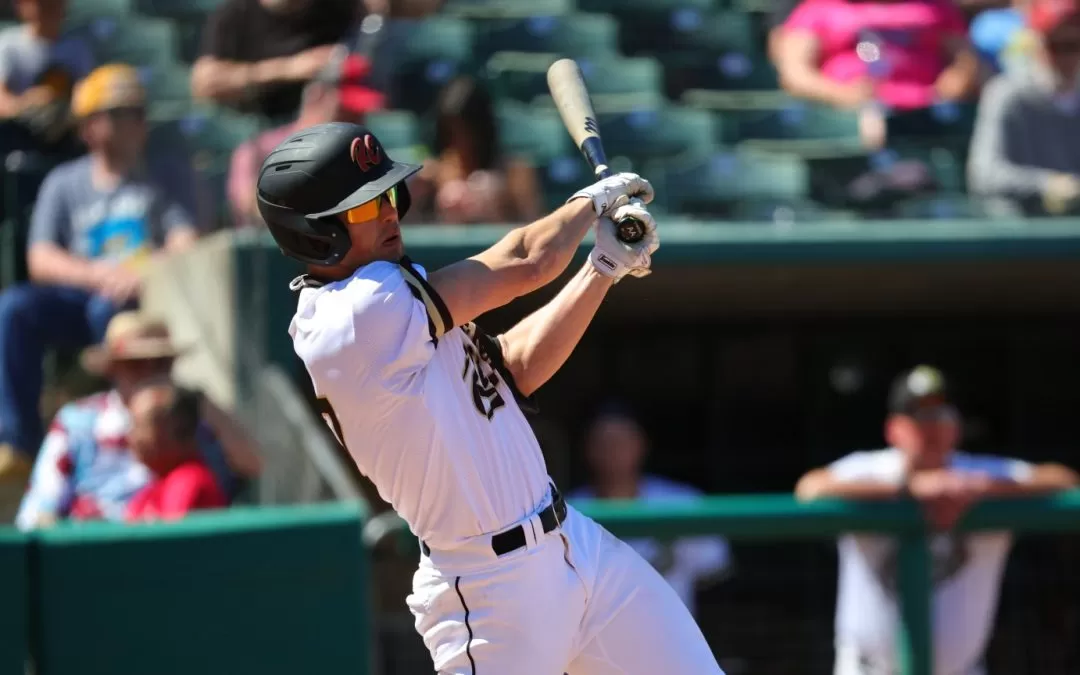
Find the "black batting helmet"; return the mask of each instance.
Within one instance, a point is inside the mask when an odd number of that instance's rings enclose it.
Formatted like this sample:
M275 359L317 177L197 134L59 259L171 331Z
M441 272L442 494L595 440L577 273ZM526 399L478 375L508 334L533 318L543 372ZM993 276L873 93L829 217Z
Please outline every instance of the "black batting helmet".
M335 216L370 201L398 185L397 206L399 218L404 217L410 205L410 196L404 181L419 170L421 166L395 162L388 156L375 136L362 125L343 123L327 123L304 129L293 134L274 149L264 161L260 170L257 187L258 208L272 235L283 253L308 264L328 266L340 262L351 248L351 239L347 229Z

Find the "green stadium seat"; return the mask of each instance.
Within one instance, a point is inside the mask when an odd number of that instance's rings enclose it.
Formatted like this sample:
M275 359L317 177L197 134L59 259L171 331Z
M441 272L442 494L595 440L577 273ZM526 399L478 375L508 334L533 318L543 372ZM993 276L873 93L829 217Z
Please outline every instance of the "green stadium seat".
M740 152L718 152L694 162L666 162L648 165L645 172L656 187L658 198L670 211L703 216L730 217L737 212L746 217L749 213L771 214L780 206L797 210L809 201L810 176L806 163L794 157Z
M191 69L186 65L170 63L150 66L145 66L140 69L140 76L147 91L150 118L155 121L181 118L190 111L193 104L191 89Z
M719 123L709 112L693 109L668 106L659 108L636 110L624 113L608 114L598 113L598 120L607 152L611 156L624 156L634 161L668 158L681 155L698 156L712 152L717 147L714 140L720 136L717 127Z
M518 19L484 21L478 25L477 54L485 59L498 51L509 51L552 53L575 58L579 57L613 55L617 53L618 26L610 16L603 14L585 14L578 13L558 16L541 16Z
M850 140L859 138L857 115L853 112L815 105L795 100L790 100L785 104L776 107L760 109L748 109L721 113L734 124L739 139L765 139L774 140L783 139Z
M528 158L536 165L545 165L561 157L576 157L577 153L557 111L540 109L509 102L498 104L497 113L500 146L505 153Z
M53 159L31 152L13 152L4 157L2 208L3 220L0 227L0 287L27 279L26 250L31 214L39 188L47 175L57 163Z
M620 16L620 48L628 55L687 53L716 58L729 53L753 54L759 51L759 39L753 28L753 22L748 15L738 12L701 11L698 7L666 11L644 11Z
M76 28L84 26L94 19L102 17L121 17L130 15L133 11L133 5L131 0L68 0L66 9L65 22L69 28Z
M178 40L174 26L170 21L163 19L133 17L119 18L107 17L92 20L88 26L94 50L100 63L121 62L140 66L168 64L177 60L178 52Z
M202 16L208 15L224 4L226 0L134 0L135 9L140 13L149 16L156 16L172 18L177 17Z
M398 159L397 155L411 151L416 146L423 144L418 121L415 115L410 112L393 110L372 112L366 115L365 124L380 140L383 145L394 158Z
M657 106L664 102L661 71L657 62L650 58L629 58L605 56L601 57L577 59L588 85L594 106L599 113L607 109L624 109L627 101L631 107L640 105ZM548 68L559 56L554 54L535 54L512 52L500 52L488 61L486 71L493 93L499 97L553 106L545 75Z
M929 219L943 219L952 220L970 218L986 219L996 215L993 209L988 207L984 201L969 195L961 193L945 193L904 200L893 207L894 215L899 218L924 220Z
M236 147L259 133L265 127L258 117L236 113L225 109L208 108L193 112L178 121L178 128L193 152L198 154L207 153L212 157L227 157Z
M467 18L517 18L541 16L554 16L572 12L574 8L573 0L447 0L443 6L442 13Z
M725 91L775 91L779 86L775 67L756 49L747 52L730 51L720 55L709 53L659 55L659 59L663 62L665 93L673 99L680 99L690 91L708 90Z
M577 0L577 5L580 11L601 12L616 14L635 14L645 12L667 12L683 10L696 10L705 13L714 7L714 0Z
M437 16L420 21L401 22L402 39L395 51L395 66L389 93L392 107L420 113L429 111L434 104L440 89L459 73L470 72L473 59L474 27L467 21L449 16Z

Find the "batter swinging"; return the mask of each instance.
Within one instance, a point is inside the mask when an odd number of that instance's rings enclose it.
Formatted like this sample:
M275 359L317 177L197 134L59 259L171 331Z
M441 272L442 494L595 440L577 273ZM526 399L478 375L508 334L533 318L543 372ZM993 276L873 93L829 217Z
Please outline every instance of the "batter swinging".
M259 208L282 252L307 264L309 272L292 282L300 300L289 330L331 427L364 473L420 539L421 558L407 602L439 673L450 675L723 675L698 627L669 585L634 551L591 520L567 506L549 478L539 446L523 414L532 394L562 366L583 334L608 290L623 276L645 277L658 244L655 221L643 207L628 204L630 196L649 204L654 194L649 183L635 174L621 173L581 190L551 215L510 232L490 249L430 274L404 256L399 220L410 208L406 179L421 167L391 161L374 135L361 126L336 123L304 129L284 141L264 161L258 183ZM550 283L564 271L587 232L596 226L596 243L587 262L554 299L502 335L489 336L472 323L475 317ZM648 235L632 247L616 241L612 222L629 214L645 222Z

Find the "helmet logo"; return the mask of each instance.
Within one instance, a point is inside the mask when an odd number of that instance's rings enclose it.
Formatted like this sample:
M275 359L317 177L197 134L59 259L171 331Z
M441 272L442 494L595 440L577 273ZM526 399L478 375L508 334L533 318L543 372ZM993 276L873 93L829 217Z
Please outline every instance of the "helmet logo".
M367 133L363 138L354 138L351 144L350 151L350 155L353 161L357 164L361 171L365 172L378 165L382 159L381 149L373 136Z

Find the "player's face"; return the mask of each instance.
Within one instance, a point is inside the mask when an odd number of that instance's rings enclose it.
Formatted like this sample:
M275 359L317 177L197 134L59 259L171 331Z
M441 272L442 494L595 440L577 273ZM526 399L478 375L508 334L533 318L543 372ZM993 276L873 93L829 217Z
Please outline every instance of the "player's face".
M375 200L342 214L341 218L348 229L351 237L352 246L342 265L353 268L378 260L397 261L404 255L404 247L396 207L397 191L396 186Z
M915 415L895 415L889 420L887 432L889 443L905 451L918 466L928 468L941 466L959 441L960 431L960 420L957 411L951 405L942 405L918 411Z
M638 477L646 451L644 436L637 424L630 420L618 418L609 418L598 421L589 433L588 450L589 459L598 480L620 479L624 480Z

